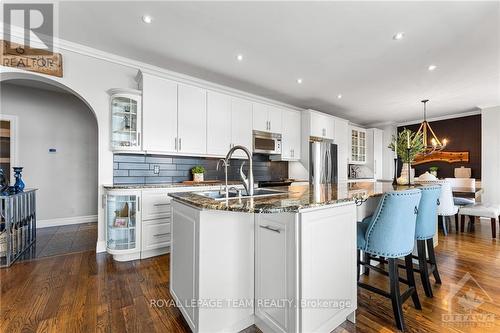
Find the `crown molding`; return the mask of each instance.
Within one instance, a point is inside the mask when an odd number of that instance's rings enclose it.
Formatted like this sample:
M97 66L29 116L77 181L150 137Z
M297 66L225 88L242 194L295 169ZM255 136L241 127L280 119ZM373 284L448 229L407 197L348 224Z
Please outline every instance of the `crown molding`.
M180 73L140 61L128 58L80 44L56 37L54 37L52 46L55 52L67 51L120 65L137 70L139 72L145 73L186 84L192 85L206 89L231 95L237 97L275 106L301 111L305 109L290 104L264 97L233 88ZM24 28L12 27L10 35L10 41L23 43ZM35 41L31 46L36 48L45 47L45 45ZM0 25L0 34L5 37L4 34L3 25Z

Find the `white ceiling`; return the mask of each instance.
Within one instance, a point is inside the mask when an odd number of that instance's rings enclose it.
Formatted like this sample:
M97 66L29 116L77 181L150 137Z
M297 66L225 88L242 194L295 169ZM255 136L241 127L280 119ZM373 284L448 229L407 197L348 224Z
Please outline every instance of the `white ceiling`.
M315 109L344 117L361 124L418 120L422 115L420 100L429 97L428 117L471 111L478 107L500 105L500 2L219 2L122 2L61 2L59 8L59 34L61 38L134 59L302 107ZM407 37L400 41L393 40L392 35L403 30ZM144 24L140 18L149 13L154 19L150 25ZM431 73L426 67L434 63L439 67ZM238 53L245 55L242 62L235 61ZM303 85L295 83L298 77L303 78ZM341 92L343 99L336 99Z

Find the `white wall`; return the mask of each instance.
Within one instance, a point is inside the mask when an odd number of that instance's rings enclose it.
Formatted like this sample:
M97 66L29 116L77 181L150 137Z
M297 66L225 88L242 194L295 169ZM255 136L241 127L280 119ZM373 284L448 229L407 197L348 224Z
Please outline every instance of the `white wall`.
M481 185L484 191L482 195L482 201L485 202L500 204L500 106L482 109L482 166L481 175L482 173Z
M42 226L46 220L97 215L97 154L97 122L93 113L81 100L70 94L17 85L2 83L1 90L2 94L1 105L2 114L17 116L17 157L19 166L24 166L23 177L27 187L39 189L37 196L37 218ZM54 148L58 151L52 154L48 152L49 148Z

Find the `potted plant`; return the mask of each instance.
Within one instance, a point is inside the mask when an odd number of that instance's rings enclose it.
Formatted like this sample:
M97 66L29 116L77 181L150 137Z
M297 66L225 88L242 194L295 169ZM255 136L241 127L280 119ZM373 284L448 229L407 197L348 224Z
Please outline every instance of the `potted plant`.
M417 133L405 128L405 129L398 134L392 137L391 143L388 147L396 153L403 163L402 171L400 179L398 179L398 183L403 184L408 183L408 176L411 180L411 175L408 175L408 171L412 163L417 155L423 153L425 149L423 142L423 133Z
M197 165L191 169L191 171L193 175L193 180L196 182L203 182L204 180L204 175L205 169L203 166Z
M434 175L437 179L438 175L438 170L439 168L435 166L433 166L429 168L430 174Z

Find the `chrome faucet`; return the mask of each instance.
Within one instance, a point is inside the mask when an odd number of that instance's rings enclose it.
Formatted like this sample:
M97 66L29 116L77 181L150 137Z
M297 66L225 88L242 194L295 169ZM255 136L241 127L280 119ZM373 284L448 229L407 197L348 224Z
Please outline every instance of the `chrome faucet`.
M253 168L252 155L250 151L245 147L240 145L236 145L231 148L227 154L224 160L226 177L226 193L227 191L227 167L229 164L230 159L233 153L238 149L244 151L247 157L249 164L248 178L243 172L243 166L245 162L243 162L239 170L241 179L244 187L248 196L253 196L254 192L254 185Z
M224 159L219 159L217 164L216 166L216 170L219 171L220 166L221 162L225 169L225 190L226 198L228 195L228 178L227 169L229 165L229 161L227 161ZM222 194L222 190L220 187L219 193Z

